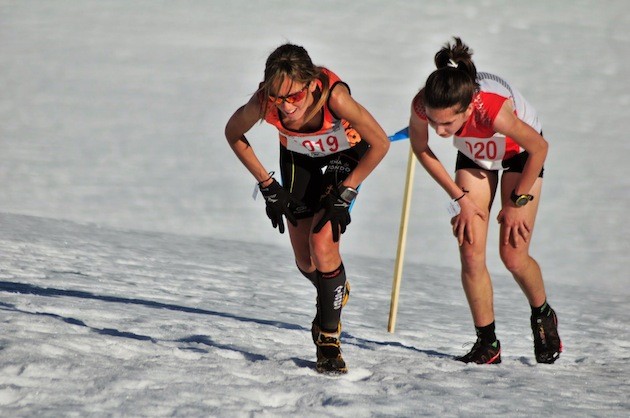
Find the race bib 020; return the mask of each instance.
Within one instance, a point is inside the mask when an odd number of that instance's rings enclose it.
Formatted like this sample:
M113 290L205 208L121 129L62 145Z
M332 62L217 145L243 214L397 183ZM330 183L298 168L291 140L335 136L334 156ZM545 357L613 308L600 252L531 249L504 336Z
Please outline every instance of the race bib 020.
M475 161L477 164L486 169L493 170L502 169L502 162L505 156L506 150L506 141L504 136L494 136L490 138L458 137L454 138L453 143L456 148L469 158Z

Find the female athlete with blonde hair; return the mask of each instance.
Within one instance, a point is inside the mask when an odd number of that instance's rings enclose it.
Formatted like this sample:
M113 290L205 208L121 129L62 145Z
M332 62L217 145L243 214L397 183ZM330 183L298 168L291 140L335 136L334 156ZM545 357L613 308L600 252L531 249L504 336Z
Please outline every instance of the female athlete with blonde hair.
M225 134L229 144L242 163L256 179L266 202L266 212L274 227L284 232L283 217L286 218L290 239L299 271L313 283L317 291L317 313L312 324L313 340L317 348L317 370L321 372L344 373L348 370L340 351L341 310L347 299L349 290L339 248L340 235L344 233L350 221L350 207L357 195L360 185L387 153L389 144L386 134L369 112L352 98L348 85L327 68L315 66L304 48L293 44L285 44L277 48L267 59L263 81L254 95L232 115L227 124ZM261 119L279 129L280 167L281 184L275 179L274 174L265 168L256 156L245 135Z

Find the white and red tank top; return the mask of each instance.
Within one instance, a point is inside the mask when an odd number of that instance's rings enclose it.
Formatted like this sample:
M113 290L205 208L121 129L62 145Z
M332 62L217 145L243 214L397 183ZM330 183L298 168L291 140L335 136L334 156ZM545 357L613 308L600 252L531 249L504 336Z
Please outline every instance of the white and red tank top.
M323 118L321 126L316 130L309 132L298 132L287 129L282 122L278 108L272 105L268 107L264 120L278 129L280 141L288 150L313 157L320 157L336 153L350 148L360 142L361 138L357 131L352 128L349 122L334 115L326 101L323 107ZM330 91L339 83L345 84L336 74L323 67L322 72L329 78ZM317 80L318 88L322 88L321 81Z
M524 151L514 140L494 131L493 126L494 121L505 101L510 100L516 116L535 130L541 133L541 126L536 111L525 99L521 93L500 77L489 73L479 72L477 78L480 88L473 99L473 112L461 128L453 137L453 143L456 148L483 168L494 170L503 169L502 161L510 158ZM421 95L420 93L413 99L413 109L421 119L427 120Z

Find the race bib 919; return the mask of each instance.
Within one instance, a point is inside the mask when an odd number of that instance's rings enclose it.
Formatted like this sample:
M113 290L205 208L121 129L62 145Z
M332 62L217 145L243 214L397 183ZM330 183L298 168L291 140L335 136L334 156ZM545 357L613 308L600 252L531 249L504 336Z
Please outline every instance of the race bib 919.
M286 146L288 150L313 157L318 157L333 154L350 148L351 146L344 128L340 122L337 122L332 129L327 132L313 135L288 135L282 132L280 135L286 138Z

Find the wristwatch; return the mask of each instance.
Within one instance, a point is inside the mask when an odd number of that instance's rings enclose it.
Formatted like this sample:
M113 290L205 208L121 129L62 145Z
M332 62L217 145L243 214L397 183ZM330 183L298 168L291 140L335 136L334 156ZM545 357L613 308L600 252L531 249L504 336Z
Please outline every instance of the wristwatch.
M350 203L355 199L358 194L357 190L347 186L341 185L340 185L338 189L339 195L342 199L348 203Z
M510 197L512 201L517 207L521 207L525 205L530 201L534 199L534 196L529 194L525 194L517 195L515 192L515 188L511 193L511 197Z

